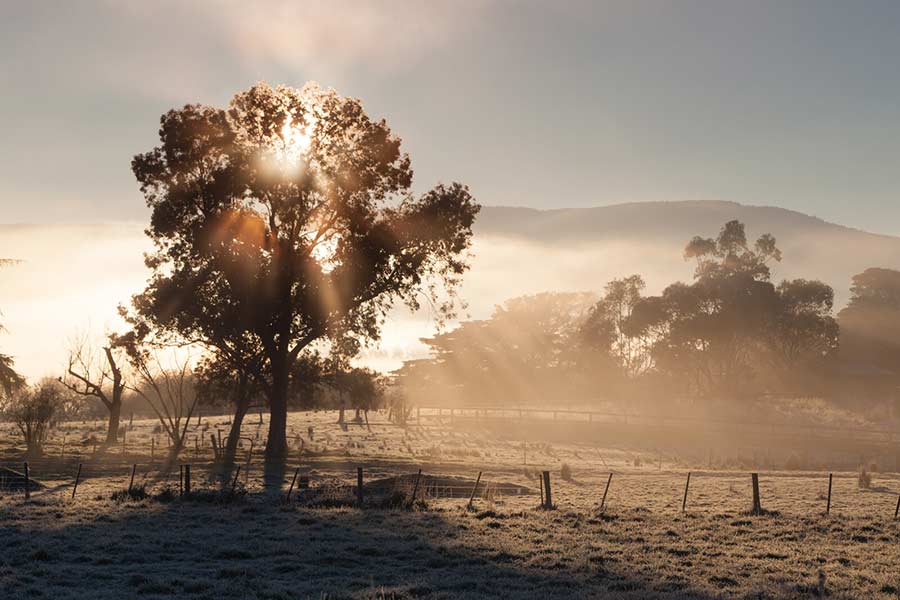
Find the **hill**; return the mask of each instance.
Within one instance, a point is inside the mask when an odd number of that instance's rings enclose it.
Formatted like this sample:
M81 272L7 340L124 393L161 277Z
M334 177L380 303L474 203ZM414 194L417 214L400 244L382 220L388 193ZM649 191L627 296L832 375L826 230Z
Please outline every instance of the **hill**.
M851 276L869 267L900 268L900 238L874 234L828 222L802 213L775 207L745 205L721 201L685 201L676 202L633 203L591 208L542 210L508 207L484 207L476 225L477 237L482 242L491 239L539 246L550 255L562 251L581 253L601 278L614 274L644 273L652 287L658 287L676 278L690 278L691 266L682 260L682 251L687 241L695 235L712 238L726 221L736 219L746 224L748 237L754 238L763 233L773 233L783 253L783 261L772 268L776 279L801 277L821 279L834 287L840 303L847 299Z

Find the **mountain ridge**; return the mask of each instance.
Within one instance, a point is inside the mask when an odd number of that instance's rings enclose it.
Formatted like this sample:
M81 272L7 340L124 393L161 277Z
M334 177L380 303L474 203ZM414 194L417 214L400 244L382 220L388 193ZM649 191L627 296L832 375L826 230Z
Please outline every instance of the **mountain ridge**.
M481 213L476 220L476 229L483 224L485 215L488 215L488 222L502 214L526 214L532 217L583 214L593 215L601 213L651 209L670 210L695 210L706 209L729 210L736 213L759 212L773 212L783 216L819 224L826 227L850 231L866 235L900 241L900 235L877 233L835 222L797 210L771 205L744 204L735 201L709 199L705 200L641 201L631 201L604 205L579 207L541 208L512 205L483 205ZM26 222L0 223L0 231L6 231L39 228L52 228L56 229L73 228L83 229L94 228L139 228L142 232L146 224L135 220L83 222L70 223L58 222L46 223Z
M769 217L764 220L779 229L787 224L802 225L806 228L818 227L900 242L900 236L872 232L838 223L799 211L771 205L753 205L724 200L681 200L670 201L625 202L601 206L552 208L548 209L518 206L483 206L475 227L491 233L509 233L508 229L497 223L498 219L514 217L519 221L540 219L561 220L572 218L579 220L579 229L584 229L587 225L584 220L587 216L590 226L596 227L596 216L608 216L617 221L616 226L622 226L622 216L632 216L636 213L663 212L668 214L679 213L693 215L704 213L711 218L699 220L711 222L720 220L719 227L732 217L743 221L748 227L748 237L752 236L751 228L755 230L758 217ZM717 230L706 232L698 231L694 234L713 238ZM670 227L673 223L666 221L665 226ZM782 223L768 221L776 221L781 217Z

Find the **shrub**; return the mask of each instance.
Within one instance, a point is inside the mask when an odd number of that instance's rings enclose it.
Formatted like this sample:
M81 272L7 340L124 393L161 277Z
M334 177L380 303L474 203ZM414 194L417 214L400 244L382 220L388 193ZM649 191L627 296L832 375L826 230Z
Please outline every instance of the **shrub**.
M567 463L563 463L561 466L561 478L566 481L572 481L572 471L570 465Z
M861 489L870 489L872 481L871 476L866 470L864 466L860 472L858 476L858 487Z
M149 495L144 484L140 486L134 486L130 489L121 490L111 493L111 499L116 502L139 501L147 499Z
M3 417L17 427L23 436L29 456L37 457L43 455L43 445L49 433L59 422L71 400L64 392L62 387L53 379L46 379L34 386L18 388L3 405Z
M171 502L178 498L178 491L171 486L166 486L152 497L155 501L166 503L167 502Z

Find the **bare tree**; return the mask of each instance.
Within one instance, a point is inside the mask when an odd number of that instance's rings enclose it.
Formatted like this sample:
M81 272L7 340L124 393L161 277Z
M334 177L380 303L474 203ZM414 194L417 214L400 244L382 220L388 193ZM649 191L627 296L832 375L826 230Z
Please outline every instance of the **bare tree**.
M2 406L2 412L5 419L15 425L23 436L26 446L27 456L38 457L43 454L43 446L48 434L64 416L68 400L62 388L53 379L45 379L36 385L28 387L20 386L5 401Z
M122 359L120 350L114 347L111 338L109 344L103 347L100 352L91 347L86 336L74 339L70 345L68 363L66 374L58 380L67 388L82 397L97 399L105 406L109 413L107 434L105 444L110 445L115 444L118 436L123 394L126 389L126 385L121 368Z
M171 441L171 447L166 465L171 467L184 447L188 427L198 403L197 382L190 365L190 357L180 358L173 356L169 369L165 366L157 353L144 350L137 352L130 352L129 355L135 375L135 383L127 387L146 401L156 415L163 430Z

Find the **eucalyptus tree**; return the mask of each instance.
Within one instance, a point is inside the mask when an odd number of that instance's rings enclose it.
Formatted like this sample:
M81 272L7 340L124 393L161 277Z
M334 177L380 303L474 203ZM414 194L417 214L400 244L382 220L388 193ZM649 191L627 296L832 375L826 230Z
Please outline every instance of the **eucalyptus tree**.
M305 349L318 345L326 349L333 337L351 337L362 343L377 338L388 311L400 303L415 311L426 302L440 321L454 315L458 284L467 267L473 223L479 208L465 185L439 185L415 198L410 191L413 177L410 159L385 121L369 118L360 101L310 83L301 89L260 84L236 95L226 109L194 104L162 115L159 146L134 158L132 168L152 214L147 233L156 247L145 259L153 274L145 291L134 298L129 318L137 330L204 344L229 360L240 361L247 347L254 350L250 373L269 399L271 418L266 450L268 460L282 461L287 453L286 422L293 364Z

